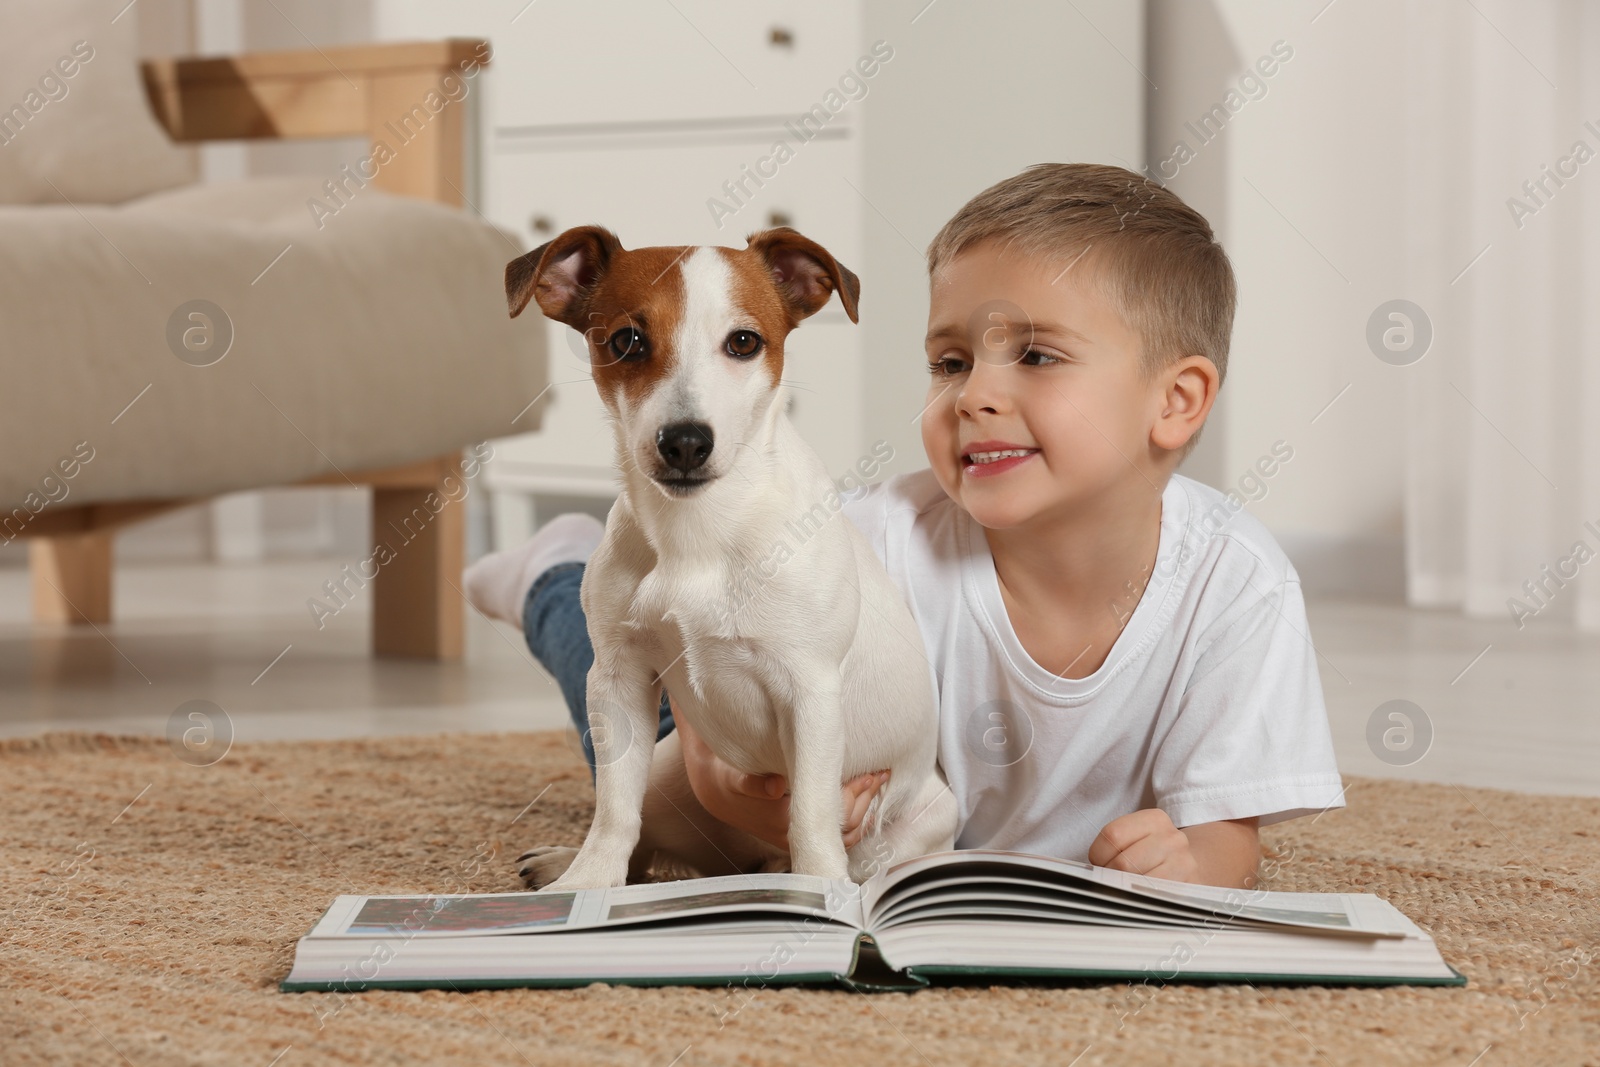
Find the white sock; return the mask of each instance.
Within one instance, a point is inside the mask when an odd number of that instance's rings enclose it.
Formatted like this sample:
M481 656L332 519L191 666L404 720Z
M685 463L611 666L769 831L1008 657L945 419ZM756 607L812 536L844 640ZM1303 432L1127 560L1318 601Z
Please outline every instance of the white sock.
M487 555L465 569L463 576L464 590L470 602L484 614L521 628L524 602L535 580L550 567L563 562L587 561L602 539L605 525L587 513L567 513L552 519L523 545Z

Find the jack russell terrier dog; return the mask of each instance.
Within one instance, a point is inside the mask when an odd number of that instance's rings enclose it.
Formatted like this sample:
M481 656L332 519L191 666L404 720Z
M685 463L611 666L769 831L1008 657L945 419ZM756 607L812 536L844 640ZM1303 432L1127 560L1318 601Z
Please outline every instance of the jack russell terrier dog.
M583 225L507 264L505 289L513 318L534 300L545 315L582 333L614 434L621 490L581 581L581 600L595 654L586 689L596 761L596 809L582 847L539 847L519 858L524 882L549 891L621 886L662 862L706 876L766 870L862 881L879 865L953 847L956 800L937 764L937 706L920 632L905 601L861 532L837 511L836 489L818 456L799 436L778 399L786 335L837 293L851 321L857 321L858 279L819 245L785 226L754 233L743 250L716 246L625 249L608 229ZM689 787L677 731L655 744L661 687L721 761L746 773L782 773L790 784L789 854L709 816ZM841 837L841 783L882 767L891 772L870 810L862 839L847 853ZM758 562L769 560L794 524L814 531L773 574L752 577Z

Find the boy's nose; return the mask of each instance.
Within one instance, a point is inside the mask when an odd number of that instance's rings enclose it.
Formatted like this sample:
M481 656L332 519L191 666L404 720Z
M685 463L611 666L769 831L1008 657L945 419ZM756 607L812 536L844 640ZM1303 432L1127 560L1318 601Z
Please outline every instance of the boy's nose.
M967 375L956 398L956 404L959 410L968 414L979 411L995 413L998 405L1005 406L1005 382L1007 368L1003 365L995 366L987 359L980 357L974 361L973 368Z

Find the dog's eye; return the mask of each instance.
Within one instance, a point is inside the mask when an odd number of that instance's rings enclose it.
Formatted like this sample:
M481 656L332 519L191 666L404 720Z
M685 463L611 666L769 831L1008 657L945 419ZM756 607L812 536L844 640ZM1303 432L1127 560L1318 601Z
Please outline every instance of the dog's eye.
M759 353L764 343L759 334L749 330L737 330L728 336L726 343L726 350L730 355L740 358L750 358Z
M625 327L612 334L608 343L611 352L617 359L625 361L637 361L647 357L649 349L648 342L642 333L631 327Z

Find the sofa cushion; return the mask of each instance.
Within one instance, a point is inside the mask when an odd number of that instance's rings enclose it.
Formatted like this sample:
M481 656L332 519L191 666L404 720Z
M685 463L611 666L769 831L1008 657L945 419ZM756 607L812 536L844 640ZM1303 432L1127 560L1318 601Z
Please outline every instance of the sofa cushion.
M195 152L173 144L150 112L139 68L139 4L128 5L126 0L5 0L0 5L0 203L115 203L196 180Z
M481 440L536 429L546 377L543 327L507 316L503 265L523 251L506 234L466 212L428 201L385 195L368 185L333 203L318 177L278 177L191 186L116 206L0 206L0 456L0 513L7 514L67 457L92 449L93 459L76 466L62 504L207 495L412 462Z

